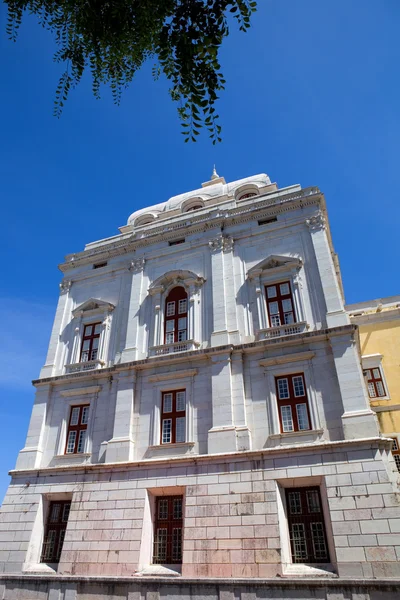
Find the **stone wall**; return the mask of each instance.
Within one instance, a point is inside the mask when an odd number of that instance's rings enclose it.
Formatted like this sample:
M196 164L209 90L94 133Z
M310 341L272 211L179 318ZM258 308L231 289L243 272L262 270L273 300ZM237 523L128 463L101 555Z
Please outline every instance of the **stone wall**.
M185 496L182 576L192 577L271 577L294 574L298 575L336 573L341 577L379 578L384 577L400 577L400 511L398 497L390 480L393 462L388 455L389 442L382 440L354 440L280 449L267 449L261 452L231 454L226 456L178 458L111 467L104 465L59 469L45 469L34 474L27 472L14 477L1 510L1 571L8 573L35 572L48 568L39 562L47 504L51 500L72 498L72 506L58 572L63 575L89 575L132 576L148 568L152 561L152 502L157 495L181 493ZM320 485L330 554L332 564L313 567L291 564L284 494L285 487Z

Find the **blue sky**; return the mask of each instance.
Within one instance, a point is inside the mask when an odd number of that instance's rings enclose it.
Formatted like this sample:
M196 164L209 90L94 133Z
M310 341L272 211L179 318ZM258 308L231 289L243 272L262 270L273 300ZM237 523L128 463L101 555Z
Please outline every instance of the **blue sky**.
M67 253L82 250L85 243L115 234L132 211L194 188L210 177L213 163L228 182L264 171L281 187L297 183L319 186L326 194L334 244L340 258L347 303L399 294L397 255L399 208L397 185L400 130L399 111L400 102L398 30L400 3L396 0L259 0L259 11L254 16L252 29L245 35L234 30L223 46L222 63L228 86L218 105L223 127L223 143L214 148L205 134L196 145L184 144L176 114L164 81L151 82L151 63L139 74L117 108L113 105L108 91L104 90L101 102L92 97L88 78L72 94L59 121L52 116L54 92L61 69L52 62L53 39L30 19L22 27L17 44L9 43L4 32L5 10L0 11L0 67L2 75L0 154L0 180L2 216L0 297L2 309L2 343L0 347L0 421L2 445L0 456L0 501L8 484L7 470L14 467L18 450L23 447L34 394L30 381L37 376L44 361L61 275L56 266Z

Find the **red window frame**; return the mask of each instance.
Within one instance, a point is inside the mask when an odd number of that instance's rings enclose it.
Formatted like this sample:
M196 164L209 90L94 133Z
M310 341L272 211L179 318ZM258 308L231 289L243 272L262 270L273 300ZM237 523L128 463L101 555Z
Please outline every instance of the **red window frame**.
M393 437L393 443L391 451L398 471L400 472L400 450L399 441L397 437Z
M58 501L50 502L41 555L41 563L58 563L60 558L69 516L71 504L70 500L66 501Z
M183 443L186 441L186 389L180 389L176 390L162 392L161 421L161 435L160 444ZM178 394L184 393L184 410L178 410L177 400L178 402ZM183 426L184 424L183 435L181 431L177 431L177 419L184 419ZM165 410L169 402L171 402L171 410ZM180 396L179 401L182 402L182 396ZM170 395L172 400L166 398Z
M280 424L281 429L281 433L286 433L302 431L307 431L312 429L309 405L305 381L303 372L287 375L275 377L276 391ZM299 417L300 413L298 408L301 404L306 406L306 415L304 415L304 410L300 409L302 413L302 418L306 417L308 421L308 427L300 427L301 423ZM303 394L296 395L296 388L298 389L299 380L295 378L301 378ZM288 429L289 420L291 416L292 428ZM284 397L283 392L281 398L281 392L286 391L289 397ZM287 384L283 383L278 383L282 380L286 380Z
M265 286L265 291L268 315L270 327L276 327L296 323L296 317L293 298L292 290L290 281L280 281L282 282L272 283ZM283 305L285 300L290 300L292 309L291 311L285 311ZM276 302L278 305L278 313L271 313L271 304ZM276 288L276 294L273 298L268 296L268 290L272 288ZM289 289L289 293L281 293L281 287L282 285L287 285ZM290 314L292 315L292 321L286 322L285 314ZM279 315L279 324L273 322Z
M181 342L185 342L188 337L188 294L182 286L177 286L170 291L165 301L164 326L164 344L169 344ZM180 308L180 301L182 301L186 299L185 308L185 312L179 312ZM186 319L186 327L183 328L179 326L179 320L184 318ZM172 306L174 310L173 314L170 314Z
M293 563L300 563L304 564L313 563L330 563L325 524L319 487L305 487L303 488L288 488L285 490L286 494L286 499L288 523L292 557Z
M85 325L82 339L80 357L80 362L86 362L97 359L98 355L99 341L101 333L95 333L96 327L103 324L101 322L98 322ZM89 341L89 348L84 349L85 342ZM97 339L97 343L95 348L93 347Z
M156 496L155 508L153 556L153 564L182 564L183 519L183 496Z
M86 433L83 437L80 432L86 432L87 430L88 419L90 404L85 404L83 405L71 406L71 408L68 423L65 450L65 454L76 454L84 452ZM68 451L70 441L71 437L71 447L73 447L73 451ZM75 433L75 436L72 434Z
M382 372L380 367L372 367L374 368L364 369L364 376L366 377L368 393L371 399L378 399L387 395L384 382L382 376ZM381 389L382 393L380 393L380 385ZM375 373L377 370L378 374Z

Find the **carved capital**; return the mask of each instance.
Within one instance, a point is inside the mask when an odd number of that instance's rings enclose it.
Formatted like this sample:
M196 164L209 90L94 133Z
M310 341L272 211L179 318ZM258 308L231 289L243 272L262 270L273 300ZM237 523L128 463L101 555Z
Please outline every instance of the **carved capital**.
M323 231L326 227L326 221L322 213L320 212L314 216L309 219L306 220L306 224L310 230L311 231L317 231L322 229Z
M214 252L222 251L227 252L233 249L234 243L233 237L228 236L220 235L215 238L209 241L209 246L211 251Z
M60 282L59 286L60 290L60 293L67 293L70 289L72 285L72 281L70 280L65 280L64 278L64 280Z
M144 257L138 257L140 258L133 259L130 264L129 269L132 272L139 272L143 271L145 263L146 262Z

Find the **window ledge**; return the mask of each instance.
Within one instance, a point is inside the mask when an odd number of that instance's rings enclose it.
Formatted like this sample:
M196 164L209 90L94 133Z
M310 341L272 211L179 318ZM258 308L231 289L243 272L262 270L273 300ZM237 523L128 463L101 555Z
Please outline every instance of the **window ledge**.
M149 446L145 454L145 458L176 457L178 456L193 455L193 449L195 445L195 442L181 442L183 443L165 444L155 445Z
M338 577L334 566L330 563L299 564L292 564L284 566L283 571L283 577L299 576L312 577Z
M61 459L80 458L87 458L91 457L92 454L90 453L66 453L62 454L59 454L54 456L54 459Z
M275 446L289 444L312 442L320 441L324 432L324 429L315 429L311 430L273 434L271 434L268 438L267 446Z
M193 447L195 444L195 442L181 442L179 443L169 443L153 445L149 446L149 449L157 449L172 448L189 447Z
M23 573L30 574L36 574L34 573L43 574L52 574L57 575L58 563L39 563L37 564L32 564L23 568Z
M176 577L181 576L181 565L163 565L151 565L144 567L141 571L137 571L135 575L142 576L167 576Z

